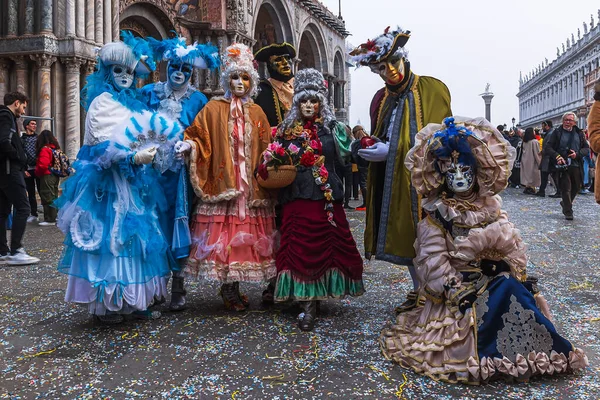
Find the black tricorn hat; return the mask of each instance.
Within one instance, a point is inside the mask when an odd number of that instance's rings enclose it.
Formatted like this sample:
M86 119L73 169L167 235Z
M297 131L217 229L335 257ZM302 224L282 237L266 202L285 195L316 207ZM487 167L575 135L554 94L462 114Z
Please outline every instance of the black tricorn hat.
M289 55L292 59L296 57L296 49L290 44L286 42L281 43L274 43L270 45L263 47L256 52L254 56L257 61L268 62L270 57L276 55Z

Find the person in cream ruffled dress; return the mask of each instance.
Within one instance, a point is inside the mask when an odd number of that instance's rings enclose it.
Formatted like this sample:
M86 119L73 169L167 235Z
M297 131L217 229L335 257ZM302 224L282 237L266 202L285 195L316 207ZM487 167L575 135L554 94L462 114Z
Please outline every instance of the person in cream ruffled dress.
M556 331L547 302L539 292L536 279L526 275L527 258L525 246L519 232L509 220L498 194L506 187L516 152L496 129L484 119L468 119L460 117L445 118L443 125L429 124L417 134L415 146L407 154L405 164L411 172L412 185L423 198L423 208L426 215L417 225L416 256L414 260L419 282L418 305L415 309L399 314L395 324L383 330L380 341L385 356L404 367L438 380L475 384L497 379L522 381L537 375L552 375L584 368L588 362L582 350L576 348Z

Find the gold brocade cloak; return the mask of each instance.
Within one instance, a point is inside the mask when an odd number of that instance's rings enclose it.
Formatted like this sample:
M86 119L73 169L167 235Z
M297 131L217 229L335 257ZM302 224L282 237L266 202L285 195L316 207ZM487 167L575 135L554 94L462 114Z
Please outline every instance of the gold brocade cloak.
M236 178L233 160L233 120L230 115L231 100L221 97L211 99L203 109L199 112L191 125L185 130L184 139L192 144L189 163L190 180L196 196L205 203L214 203L231 200L241 194L236 184ZM259 186L255 177L254 172L262 160L261 155L271 141L271 134L268 120L261 108L250 100L243 105L245 125L244 129L245 161L249 189L247 194L249 207L267 207L273 205L273 197L271 193Z
M388 162L372 162L369 167L369 173L367 183L367 194L366 225L364 239L366 256L402 265L412 265L412 260L415 256L414 243L416 236L416 226L420 218L420 198L411 186L410 173L404 165L405 156L414 143L415 134L429 123L441 123L444 118L452 115L450 104L450 93L445 84L435 78L413 74L407 88L399 93L393 93L387 88L381 89L375 96L371 105L372 134L385 140L390 123L397 127L390 137L390 150L388 154ZM391 119L392 107L396 108L395 118ZM398 97L398 102L394 102L394 97ZM399 108L396 104L403 104Z

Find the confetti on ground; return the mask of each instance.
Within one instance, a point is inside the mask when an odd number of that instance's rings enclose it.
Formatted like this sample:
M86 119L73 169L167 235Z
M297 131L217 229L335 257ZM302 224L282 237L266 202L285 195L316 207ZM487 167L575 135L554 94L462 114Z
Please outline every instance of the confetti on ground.
M598 272L600 225L600 209L591 196L580 196L575 203L575 221L565 222L556 199L527 196L515 189L508 189L503 205L529 245L529 274L540 277L539 286L552 309L558 331L588 352L591 367L578 374L538 379L525 383L508 385L497 382L484 386L453 385L437 382L404 369L383 358L379 349L379 333L394 317L394 307L402 302L412 283L405 267L374 260L365 263L366 294L360 298L323 302L314 332L306 333L297 328L298 306L293 304L271 308L262 307L260 302L263 285L241 283L251 302L251 311L244 313L226 312L218 295L218 283L192 282L187 283L189 310L177 313L168 312L168 305L159 306L164 315L157 321L128 320L120 326L104 327L89 317L86 308L63 302L66 277L55 270L60 255L62 237L57 229L51 236L43 228L28 227L25 247L42 258L40 265L24 267L0 267L0 279L3 283L0 301L0 399L68 398L89 399L262 399L306 398L317 399L429 399L493 400L600 399L600 308L594 288L600 287ZM350 226L360 248L363 240L364 212L349 212Z

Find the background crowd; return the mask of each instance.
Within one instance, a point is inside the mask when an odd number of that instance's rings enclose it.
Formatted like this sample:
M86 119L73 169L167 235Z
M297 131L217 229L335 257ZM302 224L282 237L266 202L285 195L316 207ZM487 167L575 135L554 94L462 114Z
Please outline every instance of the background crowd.
M510 186L517 189L522 188L524 194L542 197L546 197L546 189L549 183L555 188L555 192L550 197L563 199L560 204L567 220L573 220L572 204L577 194L587 194L593 192L596 160L597 155L590 150L588 133L586 129L580 129L576 124L576 117L573 112L563 114L561 126L554 127L552 121L543 121L541 128L530 127L524 130L519 128L505 129L506 125L500 125L496 127L517 151L517 155L510 179Z

